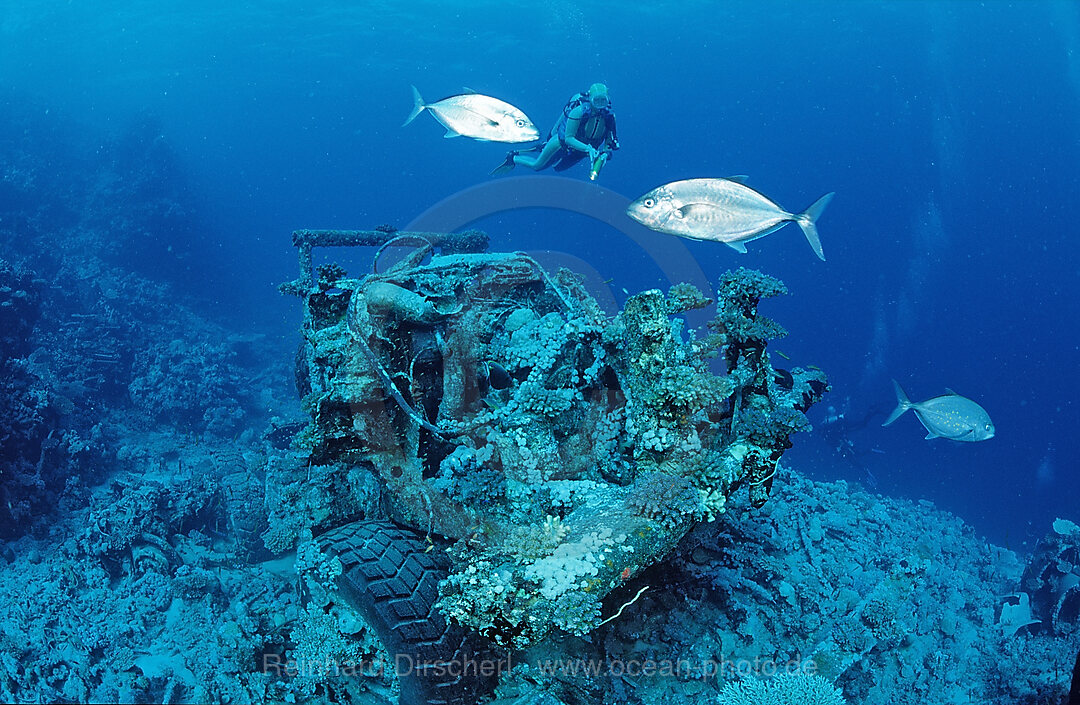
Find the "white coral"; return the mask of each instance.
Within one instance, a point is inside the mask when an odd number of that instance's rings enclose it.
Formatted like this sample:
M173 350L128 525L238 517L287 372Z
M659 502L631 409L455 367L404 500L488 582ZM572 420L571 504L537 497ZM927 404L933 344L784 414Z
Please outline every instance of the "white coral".
M847 705L841 691L834 687L828 679L812 674L797 673L793 674L780 674L768 679L751 679L727 685L718 697L717 705Z
M577 587L582 587L578 583L579 579L597 575L599 563L606 554L611 551L611 529L605 528L582 537L581 541L560 544L551 555L539 560L527 567L524 573L526 579L541 584L540 592L547 600L554 600L566 592Z

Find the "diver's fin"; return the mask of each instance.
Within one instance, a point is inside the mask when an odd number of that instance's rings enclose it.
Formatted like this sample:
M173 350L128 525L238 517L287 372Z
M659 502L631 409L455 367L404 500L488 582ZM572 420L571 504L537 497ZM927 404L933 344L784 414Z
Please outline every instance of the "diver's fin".
M815 253L821 260L825 259L816 227L816 222L834 195L833 191L820 198L803 212L795 216L795 222L799 225Z
M726 180L745 185L749 179L748 175L741 174L739 175L735 175L724 177Z
M419 92L415 86L411 86L414 100L414 106L412 111L408 116L402 125L404 127L413 121L426 107Z
M890 425L900 417L904 413L913 407L905 392L896 380L892 380L894 386L894 390L897 398L897 406L882 425L882 427Z
M518 154L518 150L512 150L508 152L504 162L493 169L489 174L493 176L507 173L513 169L516 164L513 158Z
M741 242L725 242L728 246L742 254L746 254L747 250L746 246Z

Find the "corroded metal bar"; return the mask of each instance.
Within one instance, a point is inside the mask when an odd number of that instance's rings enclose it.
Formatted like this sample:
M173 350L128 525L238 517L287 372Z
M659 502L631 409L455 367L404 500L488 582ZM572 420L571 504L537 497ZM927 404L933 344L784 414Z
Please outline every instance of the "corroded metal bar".
M294 234L294 243L298 248L298 254L300 277L299 275L298 284L306 289L311 287L313 280L313 271L312 248L311 244L296 244L295 233Z
M474 230L453 233L399 231L388 229L362 230L310 229L294 230L292 236L293 245L298 248L298 255L300 274L298 283L305 288L312 286L313 278L312 249L318 247L381 246L393 239L405 236L423 238L445 253L472 253L485 251L488 246L488 235L482 231Z

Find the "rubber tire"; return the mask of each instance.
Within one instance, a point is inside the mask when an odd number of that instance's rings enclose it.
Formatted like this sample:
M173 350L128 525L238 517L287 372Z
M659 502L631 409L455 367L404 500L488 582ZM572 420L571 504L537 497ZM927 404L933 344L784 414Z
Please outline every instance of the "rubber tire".
M420 535L389 522L360 521L329 531L316 539L322 550L340 560L344 570L337 580L339 589L377 635L397 670L399 664L450 663L459 667L423 673L414 668L398 673L401 705L475 705L493 688L493 679L481 677L475 670L463 676L460 666L467 663L479 663L490 655L488 647L479 636L448 620L436 606L439 582L448 575L449 561L444 552L424 542Z

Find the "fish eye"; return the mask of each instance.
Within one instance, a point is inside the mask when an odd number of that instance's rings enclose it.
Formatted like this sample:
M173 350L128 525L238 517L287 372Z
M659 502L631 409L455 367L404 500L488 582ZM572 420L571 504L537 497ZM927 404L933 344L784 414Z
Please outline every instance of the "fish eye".
M656 201L652 198L647 198L643 201L643 205L647 208L651 208L655 205Z
M524 120L519 118L515 122L516 126L520 128L520 127L524 127L526 123L525 122Z

